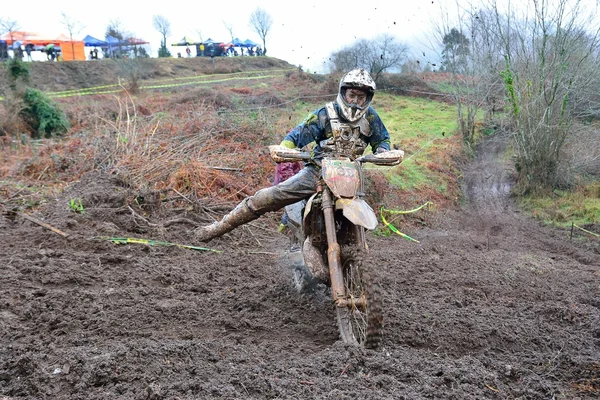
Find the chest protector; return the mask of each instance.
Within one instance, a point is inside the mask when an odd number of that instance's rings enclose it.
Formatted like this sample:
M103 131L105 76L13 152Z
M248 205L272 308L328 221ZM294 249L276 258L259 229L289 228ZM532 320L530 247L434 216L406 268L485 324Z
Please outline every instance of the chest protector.
M333 102L326 103L326 110L328 115L331 128L331 137L323 143L320 144L324 151L332 151L339 155L348 157L353 160L361 156L368 145L367 139L371 134L371 129L369 124L364 116L354 123L342 122L334 106Z

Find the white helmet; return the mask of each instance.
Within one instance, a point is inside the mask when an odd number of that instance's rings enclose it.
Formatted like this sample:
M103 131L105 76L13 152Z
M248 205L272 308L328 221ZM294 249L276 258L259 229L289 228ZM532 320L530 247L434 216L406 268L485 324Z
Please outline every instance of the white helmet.
M355 69L345 74L340 81L339 90L337 98L337 102L340 108L342 114L345 119L351 122L355 122L362 118L369 107L376 89L376 84L368 72L362 68L360 69ZM367 100L361 108L356 104L348 104L345 99L345 91L349 88L354 88L366 91L367 95Z

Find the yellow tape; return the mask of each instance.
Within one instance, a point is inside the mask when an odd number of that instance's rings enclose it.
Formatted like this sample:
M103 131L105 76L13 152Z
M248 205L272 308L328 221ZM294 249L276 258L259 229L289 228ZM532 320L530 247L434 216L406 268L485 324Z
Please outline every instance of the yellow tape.
M416 212L420 210L429 205L434 204L430 201L429 201L420 206L414 209L410 210L390 210L383 207L381 209L381 218L383 223L391 230L395 233L408 240L418 243L420 243L419 241L399 231L397 228L387 221L384 215L384 211L393 214L407 214Z
M384 211L388 212L392 214L406 214L413 213L420 210L425 207L434 203L430 201L427 201L427 202L420 206L414 209L405 211L403 210L392 210L386 209L382 207L382 211Z
M582 228L575 224L573 224L573 226L587 233L597 237L600 237L600 235Z
M191 85L206 84L224 82L235 80L254 80L271 78L284 75L292 69L282 69L280 70L269 70L265 71L261 70L240 72L238 73L205 75L173 78L153 81L155 83L141 86L140 89L153 89ZM51 98L60 98L76 96L99 94L105 94L119 92L123 90L118 84L105 85L87 88L66 90L67 91L49 92L45 93ZM176 82L169 84L156 84L159 82L172 82L177 80L189 80L185 82ZM238 75L248 75L246 76L235 76ZM226 78L223 76L232 76ZM269 74L264 74L266 72Z
M124 244L133 243L149 245L153 245L174 246L181 248L194 250L201 251L209 251L218 253L222 253L222 251L213 249L195 246L189 245L176 244L172 243L138 238L119 238L115 237L100 236L92 239L106 240L111 241L116 244Z
M383 214L383 209L382 207L381 214L382 222L387 226L395 233L401 236L402 237L414 242L419 243L419 241L401 232L394 226L386 220Z

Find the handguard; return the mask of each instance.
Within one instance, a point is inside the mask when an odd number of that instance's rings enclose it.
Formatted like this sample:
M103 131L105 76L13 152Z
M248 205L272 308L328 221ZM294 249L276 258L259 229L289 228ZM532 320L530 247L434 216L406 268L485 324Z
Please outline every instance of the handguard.
M268 147L271 157L276 163L285 162L290 162L302 160L310 160L311 156L310 153L300 151L296 149L291 149L287 147L280 145L272 145Z
M357 160L363 163L367 162L377 164L375 165L394 166L400 164L403 158L404 154L404 150L392 150L381 153L375 154L371 154L359 157Z

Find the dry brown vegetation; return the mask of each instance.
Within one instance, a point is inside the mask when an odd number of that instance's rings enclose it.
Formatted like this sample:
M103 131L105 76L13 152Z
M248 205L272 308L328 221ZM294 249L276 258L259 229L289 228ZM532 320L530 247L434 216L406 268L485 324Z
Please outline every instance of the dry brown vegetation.
M157 77L171 77L160 82L180 82L193 76L227 77L227 80L212 78L213 83L169 87L153 90L144 90L134 96L123 87L116 93L63 97L54 99L66 113L72 125L71 131L63 137L41 141L28 140L26 134L3 137L0 169L4 193L14 200L20 199L19 207L33 206L40 203L49 190L56 190L77 181L87 172L96 170L118 175L141 192L156 191L164 199L174 195L190 201L233 203L263 187L271 185L274 166L265 149L267 145L278 142L307 113L336 95L338 77L325 77L306 74L278 60L246 57L242 59L216 59L214 66L207 59L183 59L149 60L142 86L155 86ZM118 75L118 68L113 62L31 63L31 82L40 89L55 91L112 84ZM266 79L247 80L247 74L235 75L239 72L262 71L265 75L278 70L278 76ZM394 198L393 193L382 179L375 177L377 190ZM12 194L25 192L31 197L27 200Z

